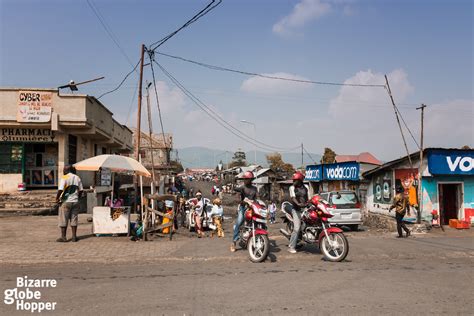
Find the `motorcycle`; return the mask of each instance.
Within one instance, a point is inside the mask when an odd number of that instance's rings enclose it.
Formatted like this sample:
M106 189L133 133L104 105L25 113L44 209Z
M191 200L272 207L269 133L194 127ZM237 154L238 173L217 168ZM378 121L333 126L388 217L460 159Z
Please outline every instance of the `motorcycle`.
M240 228L239 236L240 236L239 243L242 248L247 248L248 250L250 260L255 263L263 262L269 254L270 246L267 229L267 215L268 213L265 204L261 201L253 201L245 198L244 202L246 202L248 206L244 214L244 221Z
M327 201L320 200L317 204L310 203L307 207L302 210L301 217L301 227L298 239L310 244L315 244L317 243L326 260L333 262L339 262L344 260L348 254L349 250L349 244L347 239L340 228L336 227L332 227L328 219L334 216L326 210ZM284 214L282 218L286 226L286 230L281 227L280 232L288 239L290 239L293 228L292 204L289 202L284 202L281 209Z
M185 211L186 221L185 225L188 229L190 232L194 230L195 230L196 224L195 219L193 215L194 211L193 209L194 203L195 198L193 198L186 201L185 207ZM201 214L202 224L203 229L209 228L209 225L212 224L212 219L206 214L210 213L210 212L212 208L212 204L208 198L203 198L203 209Z

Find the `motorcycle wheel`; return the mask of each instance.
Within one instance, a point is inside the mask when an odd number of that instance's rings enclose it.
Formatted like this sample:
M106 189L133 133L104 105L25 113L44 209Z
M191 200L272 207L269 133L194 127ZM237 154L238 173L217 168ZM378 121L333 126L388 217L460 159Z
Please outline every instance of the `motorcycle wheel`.
M326 260L333 262L339 262L344 260L348 254L349 250L349 244L346 237L341 233L333 233L329 235L330 241L327 236L323 236L320 244L320 248ZM333 246L330 246L332 242Z
M249 238L247 248L249 253L249 257L251 261L251 262L258 263L263 262L269 254L270 246L269 240L267 235L256 235L255 238L255 248L253 245L253 237Z

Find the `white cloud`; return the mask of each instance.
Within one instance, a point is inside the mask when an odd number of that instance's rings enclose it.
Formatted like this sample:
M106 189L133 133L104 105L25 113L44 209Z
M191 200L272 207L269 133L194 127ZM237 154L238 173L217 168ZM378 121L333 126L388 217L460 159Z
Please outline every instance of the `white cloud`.
M272 79L255 76L248 79L244 80L240 88L242 91L246 92L268 94L286 94L297 93L309 88L310 88L311 84ZM285 78L297 80L310 80L306 78L298 75L281 72L269 74L263 74L267 76Z
M293 34L295 30L302 27L306 24L323 16L327 14L331 11L331 6L329 3L318 0L303 0L295 5L291 13L283 18L275 24L273 26L273 32L280 35L287 36Z

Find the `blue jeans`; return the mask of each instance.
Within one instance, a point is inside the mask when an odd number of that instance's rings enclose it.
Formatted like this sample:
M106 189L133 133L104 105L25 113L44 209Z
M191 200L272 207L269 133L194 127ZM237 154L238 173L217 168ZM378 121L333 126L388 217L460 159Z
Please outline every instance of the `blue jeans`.
M234 226L233 241L234 242L236 242L239 238L239 230L244 220L244 213L246 209L246 206L244 206L240 205L239 207L237 216L236 221Z
M299 233L301 226L301 212L297 211L293 208L292 212L293 222L293 230L291 234L289 245L290 249L295 249L297 244Z

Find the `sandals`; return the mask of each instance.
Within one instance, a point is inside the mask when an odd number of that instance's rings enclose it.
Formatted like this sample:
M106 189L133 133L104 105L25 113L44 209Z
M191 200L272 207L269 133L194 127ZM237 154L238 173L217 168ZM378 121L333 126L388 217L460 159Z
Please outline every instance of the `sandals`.
M57 239L56 242L67 242L67 239L65 237L61 237Z

